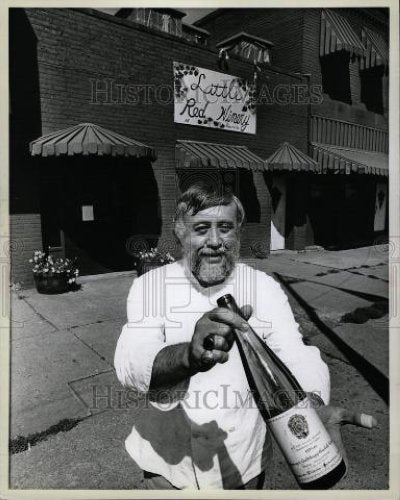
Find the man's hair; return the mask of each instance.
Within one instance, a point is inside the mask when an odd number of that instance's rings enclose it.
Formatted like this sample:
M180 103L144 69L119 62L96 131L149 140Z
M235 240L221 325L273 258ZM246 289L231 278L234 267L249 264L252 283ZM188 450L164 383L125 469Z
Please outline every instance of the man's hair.
M237 208L237 220L239 227L243 224L245 217L245 212L242 204L238 198L228 189L222 187L218 190L217 186L204 183L196 183L189 187L181 196L178 201L174 220L176 222L183 218L187 214L195 215L201 211L212 207L229 205L233 202Z

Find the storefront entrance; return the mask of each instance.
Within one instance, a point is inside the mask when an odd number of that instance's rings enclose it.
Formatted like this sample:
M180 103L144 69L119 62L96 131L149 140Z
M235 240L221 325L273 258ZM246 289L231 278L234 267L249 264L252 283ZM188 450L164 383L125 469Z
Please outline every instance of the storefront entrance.
M150 161L129 158L97 157L82 157L41 159L41 209L43 233L43 248L57 255L69 257L78 257L78 266L82 275L93 274L133 269L134 262L132 242L150 234L155 238L160 234L159 205L156 183Z
M343 249L370 245L374 238L375 186L375 180L370 176L351 175L347 176L342 176L327 174L309 181L308 213L311 226L314 236L314 244L319 245L327 249Z

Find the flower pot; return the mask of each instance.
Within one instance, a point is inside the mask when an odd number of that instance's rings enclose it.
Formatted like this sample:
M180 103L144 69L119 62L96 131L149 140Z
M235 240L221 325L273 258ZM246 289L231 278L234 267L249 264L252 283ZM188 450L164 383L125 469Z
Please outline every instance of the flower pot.
M59 274L50 276L42 275L34 275L34 278L37 291L42 294L59 294L68 291L69 287L68 278L66 274L63 274Z

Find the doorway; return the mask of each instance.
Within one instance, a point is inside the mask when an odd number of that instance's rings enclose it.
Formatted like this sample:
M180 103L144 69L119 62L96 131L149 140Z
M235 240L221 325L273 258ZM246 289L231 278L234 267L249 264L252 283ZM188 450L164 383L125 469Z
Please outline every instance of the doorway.
M373 240L375 185L371 176L361 176L357 174L343 175L327 174L314 180L310 184L308 202L308 213L314 236L314 244L319 245L329 250L334 250L359 247L371 244Z
M385 181L378 181L376 184L375 207L374 220L374 232L382 232L386 230L388 225L387 222L388 195L388 183Z
M47 159L41 173L41 209L43 232L43 248L47 250L49 246L53 254L68 257L78 257L77 264L81 275L96 274L119 271L132 270L134 266L134 260L131 253L130 242L134 236L151 234L155 237L160 234L160 219L158 191L151 163L135 158L88 157L58 158Z

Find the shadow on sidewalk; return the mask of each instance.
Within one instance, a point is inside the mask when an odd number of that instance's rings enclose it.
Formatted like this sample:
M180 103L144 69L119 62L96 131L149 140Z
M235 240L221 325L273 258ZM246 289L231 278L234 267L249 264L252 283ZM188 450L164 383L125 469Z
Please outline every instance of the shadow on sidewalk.
M306 313L308 317L315 325L349 361L352 365L364 378L385 403L389 405L389 379L384 375L374 366L345 342L330 328L320 319L314 308L309 305L293 288L289 283L290 279L286 280L287 279L278 273L274 273L274 275L284 287L293 297L303 309Z

